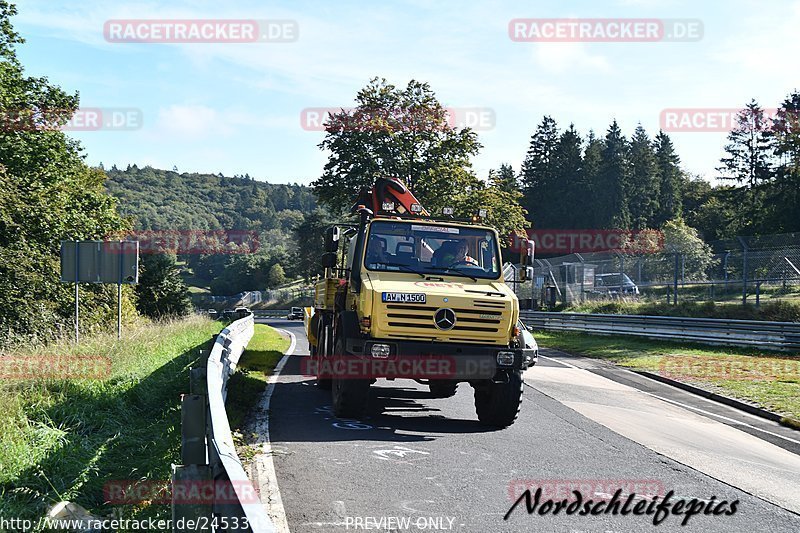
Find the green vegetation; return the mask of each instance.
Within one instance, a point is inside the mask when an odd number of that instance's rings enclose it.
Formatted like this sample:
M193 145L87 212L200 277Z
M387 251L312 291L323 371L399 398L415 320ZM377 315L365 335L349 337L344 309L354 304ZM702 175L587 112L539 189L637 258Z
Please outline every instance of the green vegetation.
M111 359L110 374L106 379L40 379L0 382L0 487L0 515L36 519L44 515L48 507L61 500L73 501L101 515L111 512L103 500L104 483L117 480L169 481L171 463L180 463L180 395L189 391L189 367L201 365L200 349L210 349L210 338L222 329L219 323L196 317L179 321L140 325L124 330L123 340L118 342L115 335L100 335L85 340L78 346L63 342L34 351L22 351L6 354L33 358L86 357ZM170 516L170 505L150 505L146 502L126 509L125 516Z
M591 131L583 139L572 124L562 132L553 117L545 116L533 133L519 176L523 205L530 214L529 219L535 228L612 228L631 229L662 228L666 222L682 218L707 241L731 238L737 235L759 235L800 231L800 217L796 216L800 202L800 93L794 90L781 103L774 119L770 119L754 99L738 115L725 147L726 156L722 158L718 176L730 184L712 186L707 180L691 177L680 168L680 159L668 135L660 131L652 141L643 127L638 126L629 141L623 134L615 120L602 139Z
M615 336L597 336L568 332L535 331L535 336L542 347L553 348L580 355L607 360L628 368L652 372L695 385L706 390L750 402L800 422L800 354L782 355L761 352L755 349L713 347Z
M629 301L589 301L576 305L558 308L558 310L567 312L664 316L754 320L794 322L800 322L800 303L781 300L764 302L758 308L750 304L743 306L740 302L735 302L719 304L714 302L680 302L677 306L661 302Z
M116 201L105 193L103 185L105 174L84 164L81 146L58 129L74 114L79 105L78 94L69 94L45 78L28 77L14 50L25 41L13 30L10 20L17 8L5 0L0 0L0 150L0 339L19 338L47 340L58 334L54 324L68 322L73 315L73 287L59 282L59 249L61 240L100 239L129 225L116 213ZM81 289L82 326L88 330L113 324L116 317L116 288L88 284ZM123 294L127 300L131 294L127 291Z
M273 328L262 324L256 324L254 334L240 360L236 373L230 379L228 387L228 396L226 409L232 431L240 430L244 424L247 414L251 412L256 405L265 389L269 377L289 346L290 342Z
M310 188L298 185L272 184L255 180L248 175L229 177L211 174L181 173L133 165L123 171L113 167L107 171L108 179L106 185L109 193L119 200L121 214L134 218L137 230L211 231L230 230L250 232L257 236L251 253L204 253L199 248L195 253L179 255L178 259L186 265L185 281L193 286L210 289L213 294L230 295L249 290L262 290L282 284L285 279L317 274L319 249L314 250L313 262L298 263L299 249L311 235L305 235L300 239L294 239L294 229L315 218L316 202Z
M326 135L319 148L330 152L322 177L312 183L320 202L336 214L348 214L354 200L363 188L371 188L378 176L399 177L432 214L441 215L441 207L452 206L457 217L471 217L480 207L488 210L487 223L495 227L504 239L508 240L512 232L528 225L518 201L520 194L514 187L504 187L503 178L493 172L489 184L478 178L472 170L470 158L478 153L481 147L475 132L469 128L452 127L448 110L443 107L428 84L411 80L405 88L399 88L382 79L375 78L356 95L356 108L333 114L326 124Z
M134 287L137 297L137 310L143 315L151 318L178 317L187 315L191 310L191 302L189 296L189 290L177 272L175 257L167 254L149 254L142 257L140 268L139 283Z

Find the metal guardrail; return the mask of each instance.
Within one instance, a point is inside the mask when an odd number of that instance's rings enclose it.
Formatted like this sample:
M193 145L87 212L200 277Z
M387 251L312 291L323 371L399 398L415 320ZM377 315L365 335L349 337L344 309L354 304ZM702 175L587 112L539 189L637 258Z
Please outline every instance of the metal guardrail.
M229 377L234 373L240 357L254 333L254 317L249 315L230 324L216 338L205 368L191 369L191 393L183 396L181 407L182 440L181 453L182 465L172 465L172 497L173 531L188 531L272 533L275 528L248 477L236 452L225 407ZM181 498L189 493L192 498Z
M286 318L289 312L289 309L262 309L260 310L251 310L255 317L260 318Z
M534 329L573 331L596 334L637 336L649 338L688 341L710 344L741 346L754 346L766 349L800 351L800 323L718 319L633 315L595 314L521 311L521 318L526 324Z

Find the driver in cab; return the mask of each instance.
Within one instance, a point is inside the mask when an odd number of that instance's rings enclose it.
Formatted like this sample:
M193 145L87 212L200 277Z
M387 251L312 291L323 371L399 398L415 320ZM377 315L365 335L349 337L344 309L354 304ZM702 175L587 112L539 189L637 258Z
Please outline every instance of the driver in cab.
M436 262L438 267L448 267L460 265L479 266L477 261L468 255L469 246L466 240L460 240L458 241L448 241L444 243L437 252L440 252Z

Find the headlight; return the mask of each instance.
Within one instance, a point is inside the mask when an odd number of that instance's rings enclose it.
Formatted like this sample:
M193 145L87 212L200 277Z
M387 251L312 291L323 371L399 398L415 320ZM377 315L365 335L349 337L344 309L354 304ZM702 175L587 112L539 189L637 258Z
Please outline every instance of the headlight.
M503 366L508 366L513 365L514 361L514 352L501 351L497 353L497 364Z
M388 358L390 354L390 346L386 344L373 344L371 348L371 353L372 357L377 358Z

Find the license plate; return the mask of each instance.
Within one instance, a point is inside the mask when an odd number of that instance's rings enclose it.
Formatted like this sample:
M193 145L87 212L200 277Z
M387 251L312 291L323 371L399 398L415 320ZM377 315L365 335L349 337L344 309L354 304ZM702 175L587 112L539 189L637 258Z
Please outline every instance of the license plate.
M383 292L382 295L382 301L390 303L426 303L426 293L405 293Z

